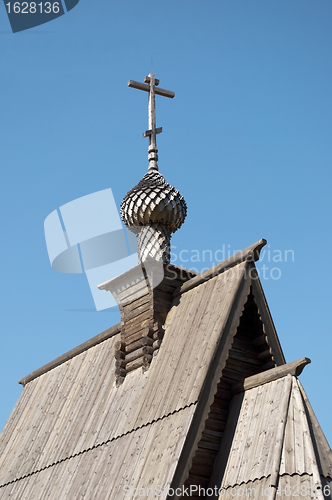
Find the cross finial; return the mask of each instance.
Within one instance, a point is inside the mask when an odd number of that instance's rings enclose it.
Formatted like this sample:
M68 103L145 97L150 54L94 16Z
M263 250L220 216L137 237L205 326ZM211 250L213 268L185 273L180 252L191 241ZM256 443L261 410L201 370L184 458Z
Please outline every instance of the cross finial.
M131 80L128 82L128 86L131 87L149 92L148 119L149 117L149 130L143 133L143 137L149 137L149 145L148 152L149 166L148 170L154 170L158 171L158 152L156 140L156 135L162 132L162 127L156 128L155 94L164 96L170 98L174 98L175 94L174 92L159 88L155 88L159 85L159 80L155 78L155 74L151 73L143 79L145 83L138 82Z

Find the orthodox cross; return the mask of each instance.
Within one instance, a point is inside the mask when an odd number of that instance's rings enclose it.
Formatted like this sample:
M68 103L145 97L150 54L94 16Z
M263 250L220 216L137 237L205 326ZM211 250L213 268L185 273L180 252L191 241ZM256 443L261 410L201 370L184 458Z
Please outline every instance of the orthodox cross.
M149 92L148 118L149 120L149 130L143 133L143 137L149 137L148 159L149 159L149 170L158 170L157 160L158 162L158 152L156 140L156 135L162 132L162 127L156 128L156 117L155 98L155 94L170 98L174 98L175 94L174 92L157 87L159 84L159 80L155 78L155 74L151 73L143 79L145 83L138 82L131 80L128 82L128 86L131 87Z

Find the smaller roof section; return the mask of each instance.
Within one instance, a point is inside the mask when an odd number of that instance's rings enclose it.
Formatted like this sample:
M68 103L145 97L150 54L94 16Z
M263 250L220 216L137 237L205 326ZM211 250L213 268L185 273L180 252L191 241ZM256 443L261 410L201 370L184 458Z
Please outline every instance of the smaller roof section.
M314 414L300 382L296 377L310 361L307 357L248 378L233 387L234 396L232 401L224 439L216 461L210 485L220 488L220 500L224 498L239 498L248 495L257 499L268 496L271 500L280 497L298 496L324 499L331 497L332 475L332 452Z

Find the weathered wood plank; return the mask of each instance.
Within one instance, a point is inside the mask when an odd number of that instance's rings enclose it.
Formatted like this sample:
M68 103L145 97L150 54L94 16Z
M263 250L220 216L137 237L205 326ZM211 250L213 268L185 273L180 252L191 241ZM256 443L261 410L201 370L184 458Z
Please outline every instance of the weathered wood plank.
M114 346L115 351L123 351L123 350L125 347L125 343L121 341L117 341Z
M144 364L143 356L138 358L130 362L126 365L126 372L129 372L138 368L142 367Z
M201 439L198 444L198 447L199 449L216 451L216 453L219 449L219 445L220 446L219 442L216 443L203 440L204 439Z
M135 333L125 333L124 338L126 342L126 345L128 345L138 340L143 337L148 336L149 336L150 330L148 326L149 325L147 325L142 328L134 330L131 330Z
M136 349L138 349L146 345L147 345L151 346L153 343L153 339L150 338L145 336L146 337L143 337L137 341L127 345L125 349L126 353L129 353Z
M130 353L127 354L125 360L125 364L127 364L132 361L147 354L148 354L152 355L154 351L153 347L148 346L144 346L139 349L135 350Z
M236 361L232 359L229 358L227 364L227 369L232 372L232 376L235 378L236 377L239 381L239 379L243 379L243 377L248 377L258 373L262 370L261 369L260 367L256 365L252 365L248 363L246 363L242 361Z
M137 81L129 80L128 85L130 87L148 92L150 91L150 87L149 85L138 82ZM171 91L157 87L155 89L155 94L170 98L174 98L176 94L172 91Z
M258 356L260 355L256 353L255 352L256 356L248 354L245 352L232 348L229 355L229 359L232 359L234 362L239 361L244 363L247 365L252 365L260 367L261 365L260 359L265 359ZM271 355L269 351L269 356Z
M115 364L116 368L117 367L125 368L126 362L124 359L116 359Z
M141 314L152 309L152 305L149 300L148 302L137 307L130 309L124 309L123 318L124 325L125 324L130 321L137 317Z
M122 377L125 377L127 372L127 369L121 368L120 366L116 366L115 370L115 374Z
M124 304L118 307L122 308L125 314L129 314L132 310L134 312L136 308L138 308L147 304L151 304L151 294L147 293L146 292L143 296L136 298L138 297L133 297L132 301L127 300Z
M256 346L260 346L266 344L268 344L268 340L266 334L264 334L254 339L253 340L253 344Z
M244 379L243 381L233 386L231 390L233 394L248 390L258 386L286 376L289 374L295 376L300 375L305 366L312 361L308 358L305 357L298 360L289 363L258 374Z
M205 428L202 434L202 437L204 437L204 439L212 438L210 439L216 439L220 440L222 438L223 432L217 431L213 431L206 429Z
M129 320L128 320L124 326L124 330L126 331L130 331L133 326L135 327L137 324L142 322L147 319L150 319L151 317L151 308L147 310L146 310Z
M259 353L258 355L258 359L263 360L264 360L271 357L272 356L272 352L270 348L268 348L268 349L264 351Z
M121 350L116 350L114 356L116 360L123 359L125 358L125 352Z

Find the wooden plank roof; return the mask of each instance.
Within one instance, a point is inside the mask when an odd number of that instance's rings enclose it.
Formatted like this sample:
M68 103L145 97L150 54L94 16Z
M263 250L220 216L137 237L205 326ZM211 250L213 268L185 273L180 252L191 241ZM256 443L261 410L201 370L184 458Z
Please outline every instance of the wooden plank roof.
M176 293L166 320L164 339L148 371L136 370L129 372L120 386L116 386L114 347L121 337L118 325L101 334L22 379L25 388L2 433L0 441L0 500L13 497L25 500L51 498L123 498L123 488L174 487L185 484L195 484L198 464L211 459L211 484L223 485L225 496L232 497L231 489L242 484L267 487L271 484L295 484L295 475L306 485L314 476L316 484L328 484L332 480L331 451L296 376L309 360L305 359L286 365L253 261L257 245L252 245L246 253L250 258L233 259L230 268L220 264L217 273L207 273L204 281L195 279ZM242 381L248 371L253 376ZM265 371L271 364L278 367ZM168 494L166 488L161 498Z
M192 405L172 415L107 442L100 446L91 448L40 470L37 474L30 474L18 481L10 483L0 489L0 499L4 500L12 497L16 499L51 498L58 499L99 498L104 500L108 498L123 499L125 492L133 491L137 488L157 490L159 485L168 485L176 466L174 458L183 444L194 410ZM165 498L165 493L159 498Z
M169 419L180 434L174 437L174 443L179 440L184 428L188 432L200 395L215 392L209 379L208 391L204 391L208 374L220 343L226 352L231 343L231 339L226 343L227 333L231 325L230 319L236 310L239 316L250 289L250 280L248 276L248 262L242 262L235 267L216 276L175 298L167 318L165 338L147 373L137 370L128 374L123 384L117 388L115 382L113 350L119 334L111 336L87 349L80 349L75 356L66 357L26 380L23 392L2 434L0 446L0 481L3 485L34 476L52 468L98 449L100 454L102 448L113 442L116 450L123 449L122 441L129 434L133 435L141 428L151 433L157 422ZM170 472L182 453L182 447L170 445L173 451L159 466L171 482L172 476ZM113 458L117 464L130 459L132 451L129 447L126 453L115 450ZM147 467L153 467L157 477L160 470L151 462ZM83 466L81 480L78 476L77 481L85 481L86 477ZM165 441L160 437L158 442L164 447ZM177 423L181 413L182 417L181 424ZM233 318L233 322L238 323L238 318Z

